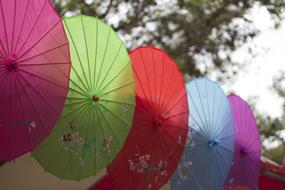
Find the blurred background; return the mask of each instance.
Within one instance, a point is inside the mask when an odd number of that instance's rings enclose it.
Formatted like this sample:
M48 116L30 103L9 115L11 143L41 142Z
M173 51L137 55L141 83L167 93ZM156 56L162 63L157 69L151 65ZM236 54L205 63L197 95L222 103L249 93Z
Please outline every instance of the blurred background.
M51 0L60 15L65 16L72 16L80 13L99 17L112 26L118 33L129 50L142 45L152 45L162 48L175 60L184 76L186 82L194 77L206 76L219 82L226 93L236 93L249 102L256 116L262 142L262 154L268 158L280 164L285 162L285 40L285 0L155 0ZM49 174L45 173L29 155L25 155L14 162L6 164L0 168L0 187L13 180L25 177L17 186L24 187L26 183L31 183L30 189L38 189L36 185L32 186L34 177L38 178L48 185L49 189L85 189L97 180L103 175L104 170L97 176L89 178L78 183L68 181L64 183Z

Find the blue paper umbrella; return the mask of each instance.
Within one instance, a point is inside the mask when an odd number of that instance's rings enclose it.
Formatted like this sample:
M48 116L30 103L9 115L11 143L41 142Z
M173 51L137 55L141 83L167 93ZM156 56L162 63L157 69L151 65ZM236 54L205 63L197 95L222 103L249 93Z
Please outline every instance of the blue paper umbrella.
M193 80L186 85L188 98L189 109L191 110L189 118L189 127L188 140L186 144L184 153L177 168L170 181L173 190L219 190L222 186L230 169L232 162L234 150L234 133L233 116L230 104L226 96L221 88L216 83L204 78L200 78Z

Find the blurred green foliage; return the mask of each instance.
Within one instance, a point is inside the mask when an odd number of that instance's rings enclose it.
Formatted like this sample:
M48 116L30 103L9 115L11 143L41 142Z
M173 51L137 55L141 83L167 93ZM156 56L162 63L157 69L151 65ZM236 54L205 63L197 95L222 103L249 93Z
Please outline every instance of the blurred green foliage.
M240 65L232 60L231 53L243 45L257 36L259 32L254 26L247 13L254 6L263 6L268 10L276 27L280 25L281 17L285 7L285 1L281 0L103 0L52 0L58 12L62 15L70 15L79 13L96 16L103 19L113 27L124 39L128 48L131 49L140 45L154 45L162 48L174 58L182 72L189 78L195 76L206 75L214 71L217 72L217 79L221 81L229 79L239 71L244 65ZM280 135L280 131L284 129L285 115L277 120L263 115L257 114L257 120L260 127L261 137L270 141L278 141L280 145L277 149L268 150L263 146L263 153L276 161L280 162L285 158L284 143ZM285 101L285 95L284 86L281 86L281 81L284 81L284 73L274 81L274 89ZM249 46L248 53L252 52Z

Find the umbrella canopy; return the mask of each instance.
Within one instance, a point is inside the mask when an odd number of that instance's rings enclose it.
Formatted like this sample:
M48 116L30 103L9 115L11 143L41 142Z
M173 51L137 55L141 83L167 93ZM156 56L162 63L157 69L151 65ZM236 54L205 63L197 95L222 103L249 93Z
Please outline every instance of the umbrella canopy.
M55 11L49 0L1 0L0 3L0 92L0 161L9 161L25 153L30 151L46 137L54 126L61 113L68 89L68 82L70 70L70 63L68 41L65 35L64 29L60 18Z
M136 85L136 107L133 125L125 143L123 148L112 163L108 168L108 173L113 179L117 187L123 190L127 190L158 189L167 182L172 173L176 168L184 148L188 129L188 111L187 98L183 78L175 62L165 53L161 50L150 46L140 47L131 52L130 55L135 75Z
M232 94L228 96L232 108L234 120L235 132L235 150L233 162L229 173L226 181L222 189L226 190L238 185L250 187L250 189L255 190L257 187L260 167L260 157L261 149L258 128L257 129L255 118L248 104L238 96Z
M186 145L185 150L177 169L171 179L171 186L173 190L186 190L190 189L197 190L217 190L221 188L226 178L231 166L234 150L234 134L233 117L230 104L222 89L215 83L204 78L200 78L190 81L186 86L188 97L188 102L191 113L189 119L189 126L191 130L188 135L189 140Z
M271 177L267 176L260 176L259 179L259 190L285 190L285 182L282 182L275 179Z
M81 179L95 174L104 167L111 162L122 146L131 126L132 122L135 105L135 84L132 67L128 54L122 42L111 27L94 17L84 16L76 16L68 18L64 18L65 28L67 32L70 43L72 66L70 81L70 87L61 117L56 126L49 137L41 143L33 153L33 155L46 170L62 178L73 179Z

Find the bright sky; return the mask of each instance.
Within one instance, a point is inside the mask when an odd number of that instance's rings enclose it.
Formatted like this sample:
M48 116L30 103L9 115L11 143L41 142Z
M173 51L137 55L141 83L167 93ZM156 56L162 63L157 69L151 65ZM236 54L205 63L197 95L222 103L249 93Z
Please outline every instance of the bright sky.
M285 71L285 21L283 21L281 27L276 30L273 28L272 21L269 14L265 8L261 8L256 6L251 11L248 16L252 19L254 24L261 32L257 38L250 44L256 47L257 56L251 59L245 49L238 50L233 56L237 61L245 61L250 58L250 64L245 67L237 76L233 84L225 83L222 87L227 93L232 91L236 93L246 100L250 97L259 97L256 101L256 110L274 117L280 117L282 113L282 107L283 100L278 97L271 88L272 87L273 79L281 70Z

